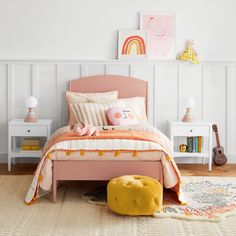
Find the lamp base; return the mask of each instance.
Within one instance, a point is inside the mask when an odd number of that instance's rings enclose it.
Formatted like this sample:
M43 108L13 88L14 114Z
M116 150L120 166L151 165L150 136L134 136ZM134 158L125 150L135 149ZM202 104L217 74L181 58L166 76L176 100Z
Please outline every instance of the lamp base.
M182 120L184 122L193 122L194 120L192 113L192 109L190 108L186 108L186 112Z
M28 114L27 115L24 120L24 122L37 122L38 120L34 111L33 108L29 108Z

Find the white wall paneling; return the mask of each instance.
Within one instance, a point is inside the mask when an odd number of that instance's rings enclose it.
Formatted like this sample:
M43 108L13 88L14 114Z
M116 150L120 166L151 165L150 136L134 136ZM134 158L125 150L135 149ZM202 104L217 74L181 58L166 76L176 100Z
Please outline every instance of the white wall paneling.
M131 77L140 78L148 82L148 112L149 122L152 124L154 124L154 101L155 101L154 97L154 93L155 73L155 66L151 65L131 65L130 70L130 75Z
M155 103L155 107L154 111L155 117L155 126L157 127L163 132L167 134L168 130L167 131L167 126L168 120L177 120L178 118L178 112L179 108L178 103L178 95L179 97L178 88L178 83L179 79L178 72L178 65L169 65L165 64L167 65L163 65L157 66L155 67L156 71L155 86L155 93L154 97Z
M58 96L57 95L58 91L56 90L60 87L57 84L57 65L55 64L39 64L38 67L38 100L39 102L37 110L40 117L43 118L51 117L56 123L57 126L58 124L59 119L60 121L60 114L58 114L57 100Z
M0 154L3 153L5 153L7 150L7 129L8 111L8 97L7 99L8 93L8 83L7 78L8 72L8 68L7 64L1 64L0 62L0 106L1 110L0 121L0 138L1 142L0 143Z
M122 65L115 65L111 64L110 66L109 63L106 67L106 73L109 74L121 75L125 76L129 76L130 74L130 66L126 64Z
M229 154L229 160L233 162L235 161L236 153L236 105L235 107L236 101L236 74L236 65L233 66L229 65L231 66L227 66L227 83L226 87L227 95L226 100L227 98L227 118L226 122L227 128L227 151Z
M220 133L221 143L226 148L227 127L226 123L227 117L227 93L226 88L227 82L226 65L207 65L203 67L203 101L204 99L203 106L203 120L209 120L218 124L218 128ZM213 140L213 145L215 145L215 137Z
M179 118L181 118L184 116L185 110L184 102L186 98L190 96L194 98L195 102L193 113L195 119L202 119L202 66L200 65L195 66L193 65L182 65L184 66L180 66L179 71L179 92L178 90L179 96Z
M190 96L194 97L196 104L194 110L194 114L197 119L209 120L218 124L221 137L222 144L226 149L228 155L231 162L236 162L236 147L235 143L236 137L236 109L235 105L236 97L236 63L232 62L208 62L197 65L193 65L185 64L173 61L135 61L108 60L104 61L0 61L0 103L1 107L0 126L0 154L6 153L7 149L7 121L13 118L24 118L26 111L24 105L24 101L26 97L32 94L38 98L39 104L37 110L38 116L42 118L50 118L54 119L55 128L65 125L67 121L67 106L64 94L68 87L68 81L85 76L101 74L111 74L131 76L148 81L149 87L148 110L148 114L150 122L167 134L167 121L181 119L184 113L184 109L183 102L185 97Z
M12 75L11 73L12 79L12 89L11 93L12 105L12 117L24 117L26 109L24 109L24 105L25 99L26 98L32 94L32 79L31 81L32 73L32 66L29 64L17 64L12 66Z

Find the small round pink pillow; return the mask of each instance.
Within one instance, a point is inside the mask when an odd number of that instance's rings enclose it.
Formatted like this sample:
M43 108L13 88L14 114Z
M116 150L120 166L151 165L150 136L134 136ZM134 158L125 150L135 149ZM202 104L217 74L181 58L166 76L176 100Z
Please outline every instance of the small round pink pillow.
M137 118L135 114L131 111L129 109L125 109L120 107L111 107L113 108L109 108L106 113L107 117L108 120L110 125L118 126L123 125L130 125L139 123Z

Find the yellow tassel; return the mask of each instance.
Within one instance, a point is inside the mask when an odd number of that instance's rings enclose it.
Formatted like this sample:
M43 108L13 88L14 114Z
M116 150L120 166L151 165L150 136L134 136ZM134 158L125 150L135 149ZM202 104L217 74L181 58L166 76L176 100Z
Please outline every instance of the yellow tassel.
M180 204L183 206L185 206L189 204L186 202L181 201Z
M166 158L167 161L171 161L172 159L172 157L168 156Z
M99 156L103 156L104 155L104 151L102 150L99 151Z
M80 151L80 156L84 156L85 155L85 151L81 150Z
M133 157L137 157L138 155L138 151L136 149L133 153Z
M33 197L32 201L30 202L33 204L37 202L38 201L37 197Z
M28 203L28 202L25 201L25 204L28 206L30 206L34 204L35 202L32 201Z
M120 151L118 150L116 150L114 154L115 158L116 157L120 155Z
M72 154L74 152L72 151L66 151L66 155L68 156Z
M51 159L51 155L50 152L47 156L47 159Z
M40 183L43 179L43 176L41 175L39 175L38 180Z

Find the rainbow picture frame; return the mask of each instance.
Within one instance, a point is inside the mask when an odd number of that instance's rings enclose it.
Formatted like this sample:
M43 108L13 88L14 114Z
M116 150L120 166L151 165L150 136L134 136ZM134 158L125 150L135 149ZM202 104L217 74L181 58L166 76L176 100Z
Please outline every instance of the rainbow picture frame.
M145 59L147 56L147 35L146 31L142 30L119 30L118 43L118 59Z

